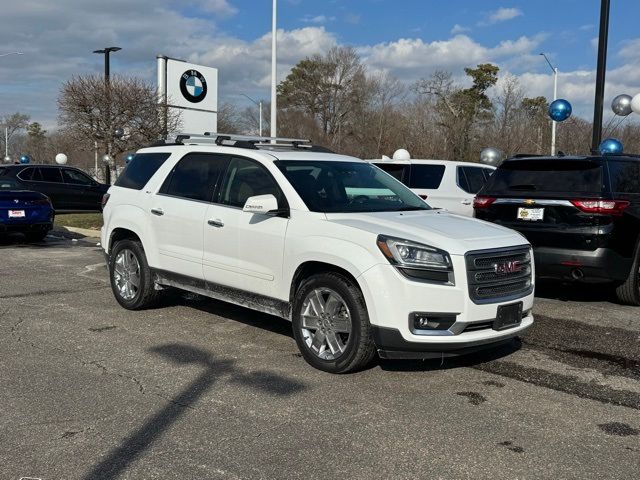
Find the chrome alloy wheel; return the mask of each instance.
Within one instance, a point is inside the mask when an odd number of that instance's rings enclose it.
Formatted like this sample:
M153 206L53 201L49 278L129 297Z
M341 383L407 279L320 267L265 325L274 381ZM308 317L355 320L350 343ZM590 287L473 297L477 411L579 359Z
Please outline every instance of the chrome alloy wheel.
M122 299L127 300L132 300L137 294L140 288L140 265L134 253L128 249L122 249L117 255L114 264L114 270L113 274L116 287Z
M303 338L310 351L318 357L324 360L335 360L343 354L347 346L352 327L351 315L348 306L339 294L328 288L317 288L310 292L304 300L301 313L302 319L302 325L301 329Z

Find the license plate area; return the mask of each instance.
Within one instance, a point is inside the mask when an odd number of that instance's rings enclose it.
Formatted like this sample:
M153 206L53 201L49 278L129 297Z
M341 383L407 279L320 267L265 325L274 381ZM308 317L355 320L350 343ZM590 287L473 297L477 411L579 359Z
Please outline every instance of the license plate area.
M26 215L24 210L9 210L8 213L8 217L11 218L24 218Z
M497 331L515 327L521 324L523 309L523 302L516 302L518 303L498 306L496 318L492 328Z
M544 217L544 208L527 208L519 207L517 213L517 219L525 221L542 221Z

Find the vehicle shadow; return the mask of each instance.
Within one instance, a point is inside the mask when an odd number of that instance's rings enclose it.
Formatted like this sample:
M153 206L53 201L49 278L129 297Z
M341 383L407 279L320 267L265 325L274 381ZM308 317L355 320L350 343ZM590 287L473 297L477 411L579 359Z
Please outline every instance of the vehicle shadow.
M150 348L148 352L162 357L178 366L193 364L201 366L203 370L198 377L173 398L169 400L167 406L147 419L144 424L123 441L118 447L113 450L83 478L87 480L108 480L118 478L123 472L176 422L197 404L198 400L212 388L216 381L225 378L232 382L253 388L276 396L291 396L307 387L301 382L287 378L273 372L261 371L247 373L235 366L235 360L215 359L211 352L184 344L172 343ZM180 371L176 369L176 377L181 378Z
M378 359L377 364L382 370L386 371L403 372L445 370L454 369L464 367L473 367L483 363L486 363L498 360L508 356L521 349L522 343L519 338L515 338L509 342L493 348L489 348L480 351L465 355L421 360L390 360Z
M611 285L601 284L574 283L546 280L538 280L536 284L536 289L535 294L536 298L542 298L578 302L605 302L618 303L614 289Z

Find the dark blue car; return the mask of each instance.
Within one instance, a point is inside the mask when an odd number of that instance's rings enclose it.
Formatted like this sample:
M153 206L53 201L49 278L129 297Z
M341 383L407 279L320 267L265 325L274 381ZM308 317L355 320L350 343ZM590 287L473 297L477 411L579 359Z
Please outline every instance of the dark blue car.
M21 189L13 179L6 179L0 178L0 235L9 232L19 232L24 234L29 241L39 241L45 238L48 232L53 226L55 212L49 198L41 193Z

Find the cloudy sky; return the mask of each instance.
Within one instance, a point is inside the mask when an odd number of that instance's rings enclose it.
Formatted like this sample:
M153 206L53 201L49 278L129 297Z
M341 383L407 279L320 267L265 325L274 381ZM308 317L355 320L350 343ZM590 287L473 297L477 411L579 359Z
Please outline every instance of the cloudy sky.
M599 0L515 0L511 2L488 0L279 0L279 40L278 77L283 78L298 60L315 53L322 53L336 44L354 46L372 71L388 71L408 84L441 68L463 76L463 67L491 61L503 70L519 77L528 96L552 94L551 70L539 53L545 51L560 69L559 95L570 100L579 116L592 116ZM136 74L154 82L156 54L163 54L219 68L219 100L243 104L248 101L239 94L268 99L270 79L271 0L5 0L1 7L0 54L20 50L24 55L0 56L0 116L15 111L25 112L51 129L57 120L56 100L61 83L73 75L102 72L102 57L91 53L95 49L113 45L124 48L112 56L112 73ZM608 67L607 102L618 93L640 94L640 0L614 0L612 4Z

